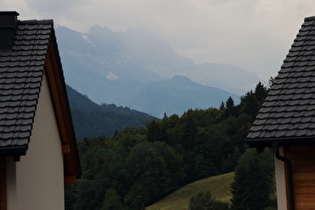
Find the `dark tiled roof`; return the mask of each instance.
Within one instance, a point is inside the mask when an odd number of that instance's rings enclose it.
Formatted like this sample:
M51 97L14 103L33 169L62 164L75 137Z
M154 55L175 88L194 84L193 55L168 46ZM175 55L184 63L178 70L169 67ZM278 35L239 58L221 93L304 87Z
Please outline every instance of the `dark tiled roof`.
M6 153L5 151L12 148L19 148L26 151L30 137L42 80L44 72L46 56L51 32L53 29L53 21L49 20L35 21L18 21L17 28L12 49L11 51L0 51L0 154ZM20 151L17 149L14 151Z
M272 141L278 141L283 144L290 143L315 142L315 17L308 17L304 22L276 78L265 101L256 118L250 131L246 142L251 146L270 146Z

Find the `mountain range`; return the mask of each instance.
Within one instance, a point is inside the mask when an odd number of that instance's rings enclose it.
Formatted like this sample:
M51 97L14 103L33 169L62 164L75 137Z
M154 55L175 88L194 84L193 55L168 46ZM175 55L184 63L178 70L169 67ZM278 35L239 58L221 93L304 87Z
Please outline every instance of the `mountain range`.
M126 106L161 118L164 113L171 114L181 114L189 108L200 108L217 107L230 96L234 99L235 103L239 103L239 96L255 86L260 79L257 75L250 73L230 64L216 64L212 63L198 64L193 63L190 59L177 55L166 42L143 30L131 29L124 32L114 32L106 26L102 27L95 25L86 33L81 33L62 26L56 27L56 34L65 75L66 83L78 91L86 95L93 101L99 104L115 104L119 106Z

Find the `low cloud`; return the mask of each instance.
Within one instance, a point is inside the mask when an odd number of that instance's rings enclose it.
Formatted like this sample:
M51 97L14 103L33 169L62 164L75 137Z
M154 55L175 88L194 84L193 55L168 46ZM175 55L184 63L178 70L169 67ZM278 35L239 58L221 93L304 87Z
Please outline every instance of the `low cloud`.
M53 1L47 0L4 0L3 8L17 10L21 15L21 19L35 18L40 19L53 18L56 23L81 32L87 32L91 26L98 24L102 26L106 25L114 31L125 31L129 28L139 28L144 29L167 41L179 54L193 59L195 63L210 62L231 63L248 71L252 71L266 79L277 72L305 17L313 15L312 10L315 6L315 2L311 0L302 0L298 1L290 0L212 0L208 1L178 0L169 1L165 0L105 0L57 0Z

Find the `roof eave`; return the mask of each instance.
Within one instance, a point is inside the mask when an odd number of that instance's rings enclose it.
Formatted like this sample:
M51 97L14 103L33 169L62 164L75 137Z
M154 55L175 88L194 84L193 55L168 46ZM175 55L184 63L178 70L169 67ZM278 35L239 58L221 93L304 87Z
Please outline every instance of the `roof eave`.
M22 156L26 155L26 150L27 152L28 147L24 145L25 146L21 145L23 146L14 146L0 147L0 156Z
M280 146L284 146L301 145L315 145L315 136L309 136L307 137L301 137L283 138L274 138L256 139L248 139L245 141L248 146L254 148L271 147L276 143Z

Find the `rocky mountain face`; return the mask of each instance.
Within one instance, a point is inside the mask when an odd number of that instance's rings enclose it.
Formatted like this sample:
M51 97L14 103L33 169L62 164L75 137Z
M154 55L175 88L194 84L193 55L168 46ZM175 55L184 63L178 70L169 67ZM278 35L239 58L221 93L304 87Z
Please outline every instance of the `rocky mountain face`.
M67 84L84 94L97 103L115 104L119 106L125 106L160 117L165 113L170 114L181 114L189 108L200 108L217 107L231 95L237 104L239 100L238 96L243 94L258 83L259 79L255 74L247 72L232 65L207 63L203 64L195 64L189 59L180 56L164 41L144 31L132 29L125 32L114 32L106 27L101 27L96 25L87 33L83 34L61 26L57 27L56 34Z

